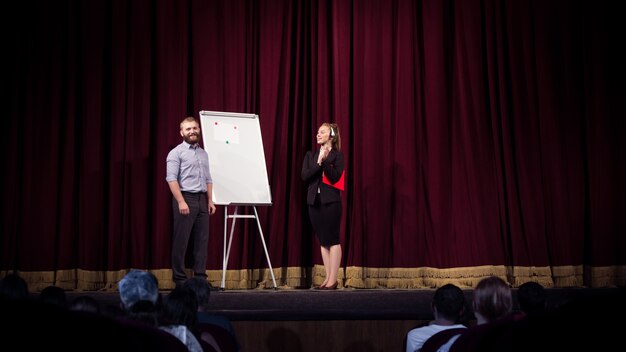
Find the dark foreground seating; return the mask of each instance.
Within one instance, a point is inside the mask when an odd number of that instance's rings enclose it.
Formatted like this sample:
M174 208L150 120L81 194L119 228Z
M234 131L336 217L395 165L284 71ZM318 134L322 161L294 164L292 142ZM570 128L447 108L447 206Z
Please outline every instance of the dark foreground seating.
M17 350L92 351L126 351L131 352L156 351L187 352L186 346L172 335L153 327L140 325L135 322L122 322L117 319L95 313L72 311L33 300L9 301L2 300L0 304L0 329L3 333L5 343L9 343Z

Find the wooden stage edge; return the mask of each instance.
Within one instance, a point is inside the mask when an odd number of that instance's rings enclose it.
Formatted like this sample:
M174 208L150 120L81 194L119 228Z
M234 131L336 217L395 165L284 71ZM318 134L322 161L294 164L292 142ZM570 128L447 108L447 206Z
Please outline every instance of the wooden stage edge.
M331 320L427 320L432 318L430 305L435 289L358 289L345 288L331 291L324 291L309 289L288 289L217 290L211 291L210 308L214 313L226 316L232 321ZM626 297L626 287L617 287L613 288L547 288L548 308L557 307L574 299L594 297L600 298L615 295ZM81 295L91 296L100 302L103 307L119 307L119 294L115 291L66 291L68 302ZM471 302L473 289L464 290L467 301ZM517 289L512 289L515 303ZM166 296L170 291L161 291L162 296Z

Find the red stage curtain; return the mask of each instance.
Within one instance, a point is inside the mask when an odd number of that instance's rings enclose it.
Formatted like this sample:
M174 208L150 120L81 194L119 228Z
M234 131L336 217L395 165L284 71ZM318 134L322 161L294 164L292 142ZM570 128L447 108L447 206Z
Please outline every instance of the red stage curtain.
M112 287L126 270L137 267L158 273L164 287L170 287L171 197L165 178L165 156L180 140L178 124L183 117L207 110L259 113L274 205L258 210L278 284L302 287L320 279L319 245L309 225L300 170L305 151L315 148L315 134L322 121L338 122L347 166L342 230L344 285L356 287L433 287L449 281L470 287L486 274L504 276L514 285L531 280L558 286L606 286L626 283L625 131L626 29L617 5L609 1L442 1L438 0L280 1L16 1L3 15L5 97L1 207L0 273L19 270L37 287L52 283L87 289ZM267 263L254 221L239 221L229 263L228 287L268 286ZM223 207L211 219L209 276L214 283L222 276Z

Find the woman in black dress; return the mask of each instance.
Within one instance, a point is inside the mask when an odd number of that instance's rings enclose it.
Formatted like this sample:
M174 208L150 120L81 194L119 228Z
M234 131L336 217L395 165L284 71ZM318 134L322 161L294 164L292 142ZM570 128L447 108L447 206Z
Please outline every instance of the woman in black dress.
M321 146L319 150L307 152L303 162L301 177L308 185L307 200L310 220L321 245L321 254L326 274L325 279L318 289L331 290L338 288L338 273L341 262L342 251L339 239L339 235L342 212L342 206L340 192L343 188L344 164L343 155L340 150L341 146L339 130L336 123L323 123L319 128L316 136L317 144Z

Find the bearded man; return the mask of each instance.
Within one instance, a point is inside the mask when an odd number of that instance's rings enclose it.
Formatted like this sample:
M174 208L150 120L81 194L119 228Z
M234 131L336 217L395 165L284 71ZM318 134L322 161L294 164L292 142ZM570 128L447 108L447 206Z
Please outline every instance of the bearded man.
M187 278L185 271L185 255L191 238L193 241L193 275L206 278L206 266L208 251L209 225L209 215L214 214L216 209L212 199L212 180L210 172L208 154L199 144L201 138L199 123L192 117L186 117L180 124L180 134L184 140L169 152L166 162L166 179L172 194L173 219L172 270L172 279L176 286L182 285Z

